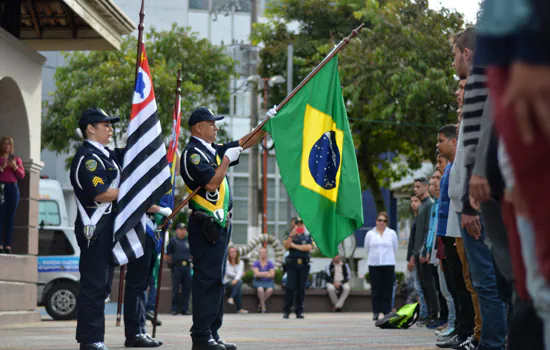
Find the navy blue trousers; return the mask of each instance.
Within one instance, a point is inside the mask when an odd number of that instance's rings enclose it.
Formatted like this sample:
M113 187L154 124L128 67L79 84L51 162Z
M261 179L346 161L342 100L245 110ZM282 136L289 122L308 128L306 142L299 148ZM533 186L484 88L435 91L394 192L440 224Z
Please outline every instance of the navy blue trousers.
M146 319L146 309L145 292L148 286L151 277L154 264L153 254L156 254L153 239L146 233L145 237L144 252L143 256L127 264L127 269L125 281L124 308L124 316L125 334L126 338L132 338L139 334L146 333L145 327Z
M193 317L193 325L191 328L191 336L194 344L202 344L207 343L209 339L219 340L220 338L218 331L222 325L223 319L223 304L225 289L225 285L223 281L224 274L231 228L223 228L219 227L219 238L217 242L212 243L207 240L202 231L201 220L195 215L191 215L188 226L190 250L193 257L192 295Z
M88 248L88 240L84 237L82 221L78 215L75 224L75 234L81 251L79 264L80 278L80 290L77 300L77 321L76 340L80 343L85 344L104 341L105 323L105 317L104 313L108 276L109 264L111 260L111 254L113 243L113 229L115 213L101 219L98 233ZM102 220L109 220L104 225Z
M3 191L3 197L0 193L0 245L7 246L11 246L14 226L14 216L20 199L20 195L17 183L0 183L3 188L0 191Z
M189 300L191 288L191 267L188 265L184 266L180 263L174 265L171 272L172 274L172 304L171 311L184 313L188 311L189 305ZM182 302L181 311L178 302L178 294L180 286L182 287Z
M307 280L309 275L310 267L309 263L298 264L292 260L287 260L287 279L283 312L289 314L290 312L295 300L295 309L296 315L301 315L304 311L304 303Z

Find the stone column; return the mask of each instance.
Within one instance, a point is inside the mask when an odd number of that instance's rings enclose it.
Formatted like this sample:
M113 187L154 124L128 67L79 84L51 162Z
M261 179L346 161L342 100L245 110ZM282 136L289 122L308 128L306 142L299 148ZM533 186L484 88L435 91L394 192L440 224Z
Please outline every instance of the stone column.
M31 159L24 161L25 173L25 178L18 182L20 193L20 200L15 217L15 226L13 236L12 250L14 254L23 254L38 255L38 209L40 172L42 168L42 164L38 164Z

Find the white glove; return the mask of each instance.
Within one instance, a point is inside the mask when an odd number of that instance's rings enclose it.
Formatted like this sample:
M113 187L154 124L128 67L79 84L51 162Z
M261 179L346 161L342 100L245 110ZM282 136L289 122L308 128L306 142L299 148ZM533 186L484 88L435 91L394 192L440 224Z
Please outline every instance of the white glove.
M278 106L274 105L272 109L269 110L266 114L266 118L270 118L274 117L277 113L276 107Z
M227 149L224 155L225 156L230 160L230 163L232 163L238 160L240 154L243 150L243 148L241 147L235 147Z
M172 213L172 209L171 209L168 207L160 207L158 213L166 217L170 216Z

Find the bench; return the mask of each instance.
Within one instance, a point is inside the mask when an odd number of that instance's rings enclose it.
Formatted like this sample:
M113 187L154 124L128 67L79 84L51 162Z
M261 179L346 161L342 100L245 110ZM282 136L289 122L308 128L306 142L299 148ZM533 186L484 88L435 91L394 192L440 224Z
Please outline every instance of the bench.
M332 312L332 306L326 289L318 289L310 288L306 292L304 309L306 313L325 312ZM367 290L351 290L342 312L372 312L371 292ZM159 313L170 313L171 309L171 300L172 296L171 287L171 272L169 268L164 268L159 309ZM256 312L258 304L256 294L256 290L246 284L243 285L242 298L243 308L251 312ZM284 291L280 286L276 286L273 294L267 304L267 312L282 313L284 302ZM111 299L115 303L118 297L119 275L119 270L117 267L113 280ZM396 295L395 302L395 307L398 308L405 304L405 298L400 295ZM237 308L224 302L224 313L235 313Z

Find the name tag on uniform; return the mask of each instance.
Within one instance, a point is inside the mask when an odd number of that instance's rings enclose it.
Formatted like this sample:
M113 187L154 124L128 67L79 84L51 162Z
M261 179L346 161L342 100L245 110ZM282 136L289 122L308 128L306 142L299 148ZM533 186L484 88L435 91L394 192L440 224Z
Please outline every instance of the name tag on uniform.
M182 266L187 266L188 264L188 262L186 261L182 261Z
M297 264L300 265L303 263L303 260L300 258L297 259Z

